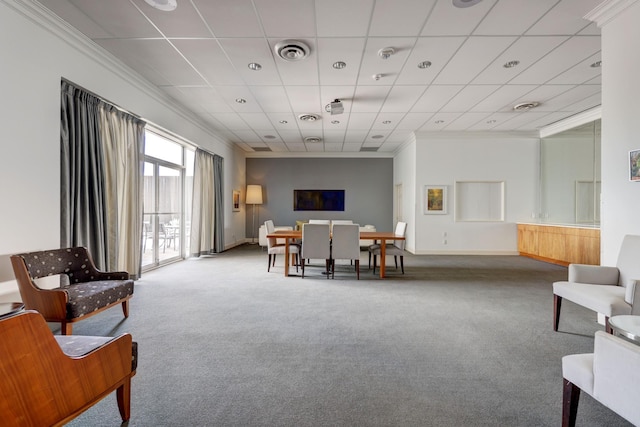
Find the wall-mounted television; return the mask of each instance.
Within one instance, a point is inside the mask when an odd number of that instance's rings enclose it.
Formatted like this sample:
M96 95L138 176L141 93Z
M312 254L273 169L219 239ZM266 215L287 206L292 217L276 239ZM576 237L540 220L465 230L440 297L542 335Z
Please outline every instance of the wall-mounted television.
M294 190L293 205L294 203L294 211L344 211L345 203L345 190Z

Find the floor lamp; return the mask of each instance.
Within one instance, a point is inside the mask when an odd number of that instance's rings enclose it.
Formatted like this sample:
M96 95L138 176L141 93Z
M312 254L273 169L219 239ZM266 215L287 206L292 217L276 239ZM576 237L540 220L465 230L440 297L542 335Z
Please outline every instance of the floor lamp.
M248 206L249 204L253 205L253 210L252 233L252 239L251 243L254 244L255 242L255 205L259 205L263 204L262 189L262 185L247 185L246 194L246 200L245 202Z

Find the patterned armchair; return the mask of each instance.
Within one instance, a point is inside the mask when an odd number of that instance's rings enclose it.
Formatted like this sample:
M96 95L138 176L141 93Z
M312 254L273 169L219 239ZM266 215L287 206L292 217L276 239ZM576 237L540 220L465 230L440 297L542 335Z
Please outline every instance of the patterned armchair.
M21 296L26 309L39 311L48 322L61 322L61 335L71 335L73 323L118 304L122 304L124 316L128 317L128 303L133 293L134 283L127 272L101 272L96 268L86 247L75 247L73 248L57 249L13 255L11 260ZM60 275L60 286L53 289L43 289L36 284L36 279Z

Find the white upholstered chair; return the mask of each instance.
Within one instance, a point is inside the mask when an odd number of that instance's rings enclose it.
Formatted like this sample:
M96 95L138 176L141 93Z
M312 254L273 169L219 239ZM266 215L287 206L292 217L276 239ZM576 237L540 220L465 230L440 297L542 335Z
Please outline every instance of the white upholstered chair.
M562 427L575 427L580 391L582 390L604 405L635 425L640 425L640 347L621 338L606 333L598 330L595 335L594 353L569 355L562 358L563 387L563 398Z
M558 330L562 300L566 299L601 314L605 317L605 325L607 332L611 332L608 320L610 316L628 314L640 314L640 295L636 298L635 292L636 282L640 280L640 236L628 235L624 237L620 250L616 266L600 266L577 264L570 264L568 270L568 280L553 283L554 303L554 331ZM633 303L638 300L638 304Z
M325 270L328 279L330 256L330 224L319 224L305 223L302 228L301 263L302 261L302 278L304 278L305 270L305 260L316 259L320 259L325 261Z
M268 264L268 272L270 271L270 267L275 264L277 254L284 255L286 250L285 243L278 243L276 238L267 238ZM289 248L289 253L295 256L296 261L295 263L296 267L296 271L298 270L300 249L300 245L296 243L290 243ZM265 224L266 233L267 235L274 232L275 228L274 224L272 220L266 220L264 226Z
M347 259L355 262L355 268L358 281L360 270L359 266L360 258L359 233L359 224L334 224L332 230L331 261L331 268L332 278L335 278L335 263L336 259Z
M398 257L400 257L400 261L402 274L404 274L404 268L403 261L405 244L405 240L396 240L392 243L386 243L385 251L387 256L394 256L395 265L397 270L398 264ZM373 272L375 275L376 261L377 257L380 253L381 249L380 244L369 245L368 252L369 250L369 269L371 266L371 257L373 254ZM395 234L405 236L407 226L406 222L397 222L395 230Z

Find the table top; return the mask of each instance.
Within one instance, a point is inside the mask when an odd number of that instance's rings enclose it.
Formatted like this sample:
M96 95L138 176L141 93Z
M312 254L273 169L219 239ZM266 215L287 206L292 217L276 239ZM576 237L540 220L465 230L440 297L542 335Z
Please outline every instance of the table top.
M630 340L640 343L640 316L636 315L619 315L617 316L613 316L609 319L609 323L613 331Z
M377 240L385 239L388 240L405 240L405 235L397 235L393 232L371 231L360 231L360 239ZM298 230L277 230L272 233L267 234L267 237L274 238L272 237L289 238L302 238L302 231Z

